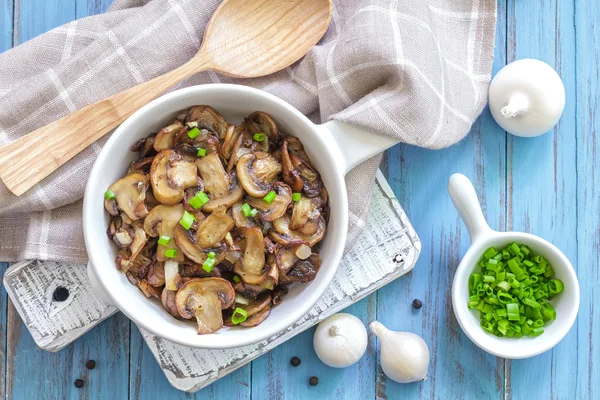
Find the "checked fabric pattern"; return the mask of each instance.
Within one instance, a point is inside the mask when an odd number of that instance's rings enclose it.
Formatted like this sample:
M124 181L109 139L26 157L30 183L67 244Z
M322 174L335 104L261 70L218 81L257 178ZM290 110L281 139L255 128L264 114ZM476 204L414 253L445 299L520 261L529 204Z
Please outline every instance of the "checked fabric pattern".
M408 144L437 149L451 145L465 136L485 105L493 58L496 12L496 0L334 0L334 16L326 35L304 58L284 71L261 79L238 80L208 72L199 74L183 82L179 87L214 82L246 84L265 90L289 102L316 122L337 119L383 135L393 136ZM82 19L57 28L0 55L0 146L93 102L172 70L192 57L200 46L205 25L218 5L219 0L117 0L105 14ZM87 259L81 226L81 200L91 167L104 142L104 137L21 197L15 197L0 183L0 261L37 259L82 262ZM372 183L381 157L374 157L355 168L346 178L350 197L350 242L364 225Z

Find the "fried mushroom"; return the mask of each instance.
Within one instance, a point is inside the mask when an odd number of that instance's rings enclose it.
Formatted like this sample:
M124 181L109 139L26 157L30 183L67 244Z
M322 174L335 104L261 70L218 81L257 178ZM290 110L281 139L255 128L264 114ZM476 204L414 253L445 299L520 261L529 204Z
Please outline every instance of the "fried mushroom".
M251 197L262 197L271 191L277 177L281 172L282 168L280 163L269 153L260 152L243 155L236 164L237 175L241 185Z
M198 334L206 334L214 332L223 326L222 310L231 307L235 297L235 293L232 286L227 280L219 278L194 278L184 283L181 288L177 291L176 298L177 311L183 319L191 319L195 317L198 327Z
M148 184L148 180L145 175L138 173L134 173L128 175L112 184L107 190L115 195L113 199L105 199L104 204L106 209L110 215L115 216L119 214L119 210L122 210L131 220L136 221L143 218L148 214L148 210L144 201L146 196L146 191Z
M184 196L184 190L197 185L197 170L195 164L186 160L179 154L172 150L168 149L162 151L157 154L152 163L150 175L150 181L152 185L154 197L162 204L169 205L180 203Z

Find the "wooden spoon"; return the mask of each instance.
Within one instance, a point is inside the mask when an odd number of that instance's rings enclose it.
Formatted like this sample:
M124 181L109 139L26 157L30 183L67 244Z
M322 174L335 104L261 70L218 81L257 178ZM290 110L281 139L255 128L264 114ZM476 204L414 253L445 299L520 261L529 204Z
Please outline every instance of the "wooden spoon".
M217 9L206 28L202 45L197 54L189 61L171 72L131 88L79 110L0 148L0 178L11 192L19 196L94 142L119 125L135 111L181 81L199 72L210 70L234 77L257 77L267 75L285 68L305 55L311 47L317 43L327 30L332 14L332 0L225 0Z

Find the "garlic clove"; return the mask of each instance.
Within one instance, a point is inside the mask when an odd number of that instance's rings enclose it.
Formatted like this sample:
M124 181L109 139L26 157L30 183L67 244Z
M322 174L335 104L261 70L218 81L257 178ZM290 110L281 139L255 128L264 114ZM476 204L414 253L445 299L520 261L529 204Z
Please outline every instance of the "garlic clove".
M399 383L407 383L425 380L427 376L430 356L428 347L425 341L419 336L413 333L407 332L398 332L387 329L384 325L377 321L370 323L370 330L379 338L380 344L380 361L382 369L386 376Z
M338 368L344 368L355 364L364 354L366 350L368 342L368 337L366 329L361 320L351 314L343 313L339 313L331 316L326 319L319 324L314 334L313 343L315 351L319 359L325 364L331 367Z

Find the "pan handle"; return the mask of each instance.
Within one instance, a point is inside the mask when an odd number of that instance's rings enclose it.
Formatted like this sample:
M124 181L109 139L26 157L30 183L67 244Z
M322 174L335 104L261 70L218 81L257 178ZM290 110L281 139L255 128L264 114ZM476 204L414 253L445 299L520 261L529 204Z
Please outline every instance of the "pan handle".
M492 231L487 223L483 214L481 208L476 192L470 180L464 175L456 173L449 178L448 189L450 196L455 207L458 211L460 216L467 228L472 243L476 242L483 238Z
M394 145L398 143L397 139L372 133L355 126L340 121L332 120L318 126L319 129L326 132L332 137L337 144L343 156L343 169L345 175L357 165Z

